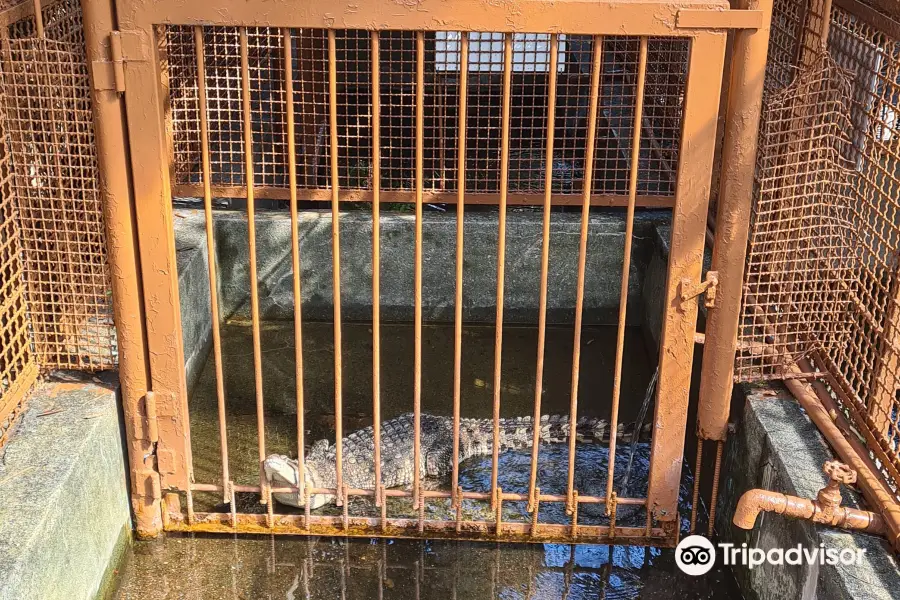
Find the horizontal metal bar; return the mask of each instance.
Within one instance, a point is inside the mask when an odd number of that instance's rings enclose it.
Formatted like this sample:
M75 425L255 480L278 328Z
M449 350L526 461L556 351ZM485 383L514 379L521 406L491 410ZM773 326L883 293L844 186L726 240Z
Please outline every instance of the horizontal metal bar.
M222 487L215 484L193 483L190 487L193 492L222 492ZM452 497L451 491L422 490L421 495L426 498L437 499L447 499ZM383 491L387 497L406 498L412 498L414 493L410 490L394 489L387 489ZM483 500L488 502L491 498L491 494L484 492L469 492L461 491L462 499ZM375 490L349 488L344 495L349 496L371 497L375 495ZM646 499L638 498L617 498L617 504L625 505L646 506ZM525 494L503 492L502 497L503 501L529 501L529 496ZM578 496L578 502L586 504L605 504L605 498L601 496L586 496ZM539 502L566 502L566 495L540 494ZM234 484L234 492L255 493L260 493L260 486ZM310 495L336 495L336 488L308 488ZM272 493L296 493L300 490L296 487L271 487Z
M503 535L498 536L494 533L495 523L491 521L464 521L458 533L456 521L424 520L421 532L418 519L388 518L384 528L380 527L380 517L349 517L346 529L342 516L310 516L307 524L305 515L275 515L271 527L267 527L265 514L236 514L236 526L231 525L232 514L226 513L194 513L194 524L188 524L184 516L177 514L168 516L167 530L181 532L232 533L236 531L249 534L314 535L352 537L384 537L408 539L437 538L449 538L461 540L485 540L540 543L555 541L574 543L602 544L612 542L608 526L578 525L578 536L571 536L571 525L541 524L538 532L532 535L531 523L503 522ZM645 527L616 527L615 543L622 543L623 538L636 545L674 546L676 537L667 535L663 528L652 528L648 533Z
M636 206L644 208L673 208L676 200L674 196L646 195L637 195ZM591 206L610 207L625 207L628 203L628 195L606 194L591 194ZM382 190L379 195L382 203L415 203L415 190ZM279 200L290 200L290 192L288 188L257 186L254 190L254 197L258 199ZM543 201L543 193L510 193L507 198L507 205L541 205ZM458 196L457 192L435 192L423 191L423 202L429 204L456 204ZM371 202L374 194L371 190L347 190L343 189L339 191L339 202ZM245 186L215 186L211 187L214 198L245 198L247 194ZM332 196L329 188L298 190L298 201L330 201ZM480 193L467 191L465 199L466 204L483 204L492 205L499 204L500 193ZM173 185L173 196L181 198L203 197L203 186L194 184ZM555 206L582 206L582 194L551 194L551 203Z
M678 11L676 20L678 28L683 29L760 29L763 24L763 12L759 10L718 10L696 9L682 9Z
M157 24L212 24L224 26L358 29L363 30L486 31L502 33L540 33L593 34L651 36L680 35L674 18L679 8L728 9L729 4L723 0L681 0L674 2L663 0L625 1L555 0L551 7L546 0L517 0L513 11L506 2L485 2L481 0L417 0L412 7L398 6L397 0L329 0L297 0L269 3L261 11L259 3L242 0L218 0L213 12L206 2L185 2L181 0L155 0L151 2L134 2L120 16L120 28L149 28Z
M900 21L889 16L899 14L893 11L898 10L898 3L894 0L872 0L873 7L858 0L833 0L834 4L842 10L853 15L863 22L895 39L900 39Z

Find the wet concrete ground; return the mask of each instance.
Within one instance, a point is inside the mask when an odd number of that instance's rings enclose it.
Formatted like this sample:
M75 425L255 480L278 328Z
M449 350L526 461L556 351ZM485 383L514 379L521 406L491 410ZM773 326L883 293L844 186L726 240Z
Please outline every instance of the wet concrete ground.
M718 567L701 578L681 574L674 562L673 551L627 546L594 546L494 544L447 541L429 541L264 537L168 537L158 541L136 543L119 573L119 588L114 595L114 600L279 600L391 598L415 600L548 599L735 599L741 596L729 572Z

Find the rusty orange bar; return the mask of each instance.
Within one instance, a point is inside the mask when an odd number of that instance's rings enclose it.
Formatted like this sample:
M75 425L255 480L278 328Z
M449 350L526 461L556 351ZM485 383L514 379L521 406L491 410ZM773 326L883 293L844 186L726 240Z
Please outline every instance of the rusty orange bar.
M383 488L381 492L384 497L399 498L412 498L414 491L395 488L391 489ZM563 503L567 501L567 495L535 493L535 499L540 502ZM448 491L434 490L422 490L420 494L422 498L431 499L452 499L452 493ZM468 492L460 490L458 494L461 499L487 501L491 499L491 494L487 492ZM216 484L194 483L189 486L192 491L215 492L222 492L222 486ZM582 504L605 504L607 499L603 496L584 496L576 495L576 502ZM311 495L338 495L338 490L333 488L305 487L305 492ZM346 496L375 497L375 491L371 489L365 489L345 488ZM617 505L646 506L647 500L643 498L617 498ZM235 492L254 493L261 493L261 487L252 485L231 484ZM528 501L528 494L502 492L502 499L506 501ZM271 487L272 493L295 493L300 489L296 486Z
M624 343L630 270L634 219L640 160L640 152L644 99L644 90L646 78L648 43L647 37L641 37L640 44L635 106L629 182L629 202L626 215L626 227L624 243L624 254L621 281L619 313L610 424L609 457L609 464L606 495L608 499L613 495L615 464L616 436L621 388ZM607 514L611 504L607 503Z
M266 504L268 483L263 467L266 456L265 445L265 432L261 344L256 242L255 203L253 192L254 171L253 150L253 138L251 112L248 36L246 28L240 28L240 47L243 127L245 162L245 179L247 187L247 206L251 304L251 316L257 423L259 471L262 492L260 500L262 504Z
M299 235L297 187L297 166L295 128L292 37L290 28L283 28L282 32L285 66L285 91L289 179L290 191L291 250L294 308L295 380L296 389L297 425L297 456L299 473L305 473L304 461L305 455L305 427L303 375L301 266L299 248ZM300 497L302 497L305 477L301 475L298 479Z
M210 164L205 61L202 26L194 26L194 35L198 80L199 119L201 143L202 173L204 192L204 204L211 314L211 318L216 389L223 485L230 481L223 365L219 312L217 274L212 205L211 181L212 177ZM230 501L226 494L222 501Z
M415 162L416 194L415 216L414 313L414 396L413 401L414 423L414 484L413 506L419 507L421 487L421 429L422 341L422 217L424 177L423 169L424 145L424 33L418 30L416 37L416 154Z
M466 161L467 109L469 41L467 32L461 32L460 37L459 125L457 162L458 160L458 184L457 199L455 297L453 410L453 437L451 495L453 505L456 505L459 477L460 410L461 400L461 381L463 282L464 254L465 181Z
M602 36L595 36L593 40L593 48L588 128L587 133L581 219L579 242L579 253L576 295L570 405L570 432L568 444L567 507L571 508L574 490L575 458L575 444L574 425L577 421L578 394L580 371L581 339L588 232L589 228L592 182L595 158L596 131L598 116L600 78L602 69L602 50L603 40Z
M373 152L372 211L373 232L372 261L372 284L373 306L372 324L373 344L373 396L374 470L376 507L381 505L381 496L377 492L382 486L381 467L380 354L380 189L381 185L380 120L381 115L380 100L380 40L378 31L372 31L371 36L372 85L372 148Z
M673 208L675 204L675 196L640 194L635 201L638 208ZM593 193L591 197L591 206L602 207L626 207L628 202L627 194ZM415 190L396 190L382 189L379 195L383 203L406 203L413 204L415 200ZM255 195L258 199L289 200L289 189L262 185L256 185ZM458 192L448 192L425 190L423 194L423 203L456 204L458 199ZM542 194L530 192L507 193L507 206L522 205L531 206L541 201ZM305 188L303 194L298 198L300 202L330 201L332 193L330 187L325 188ZM471 205L498 205L500 193L469 192L466 197L466 202ZM245 186L215 185L212 187L213 197L246 198ZM371 202L374 194L372 190L340 190L340 202ZM582 206L582 196L578 194L552 193L552 202L553 206ZM179 197L202 197L202 186L194 184L178 184L173 187L173 193Z
M307 535L372 538L385 537L402 539L443 538L462 540L497 540L494 521L465 521L462 531L457 533L455 521L424 520L422 533L418 531L418 519L390 518L384 530L378 530L378 517L349 516L346 530L342 516L310 515L307 528L304 515L274 515L273 527L268 527L266 514L235 514L232 526L232 515L227 513L196 513L194 525L187 524L182 514L173 514L168 530L182 532L233 533L237 531L248 534ZM579 525L576 539L571 536L571 525L542 524L540 535L532 537L529 531L532 524L523 522L504 522L501 540L513 542L553 542L606 543L614 541L609 536L609 528L605 526ZM628 538L630 543L637 545L675 546L663 528L653 528L648 536L644 528L618 528L615 539L619 544L622 538Z
M697 423L698 438L720 440L726 439L734 374L734 368L743 286L743 276L752 202L762 96L773 2L769 0L737 0L736 8L756 8L764 13L763 27L757 30L741 30L734 32L730 82L720 163L722 170L716 207L716 227L711 269L727 275L721 278L717 286L716 309L708 312L699 394Z
M41 0L33 0L34 11L33 18L34 16L36 37L41 38L45 38L43 15Z
M693 534L696 529L696 524L698 512L700 485L700 476L702 465L703 439L698 439L697 444L696 457L694 473L694 482L692 496L691 512L689 533Z
M718 440L716 443L716 452L710 504L708 529L707 534L709 538L713 535L715 526L715 519L717 508L717 503L724 445L724 441Z
M508 191L509 144L512 56L512 33L504 35L504 58L501 141L500 190L498 233L497 278L494 362L493 393L493 428L491 494L491 506L494 507L498 483L499 446L500 394L502 359L502 343L505 264L506 228L506 204Z
M119 377L126 446L130 471L130 499L137 538L157 536L163 526L160 498L160 475L153 467L155 441L145 431L148 422L141 413L141 405L149 386L149 363L147 339L142 309L144 300L141 279L140 254L136 229L134 193L127 156L120 150L127 145L126 124L123 115L124 98L113 90L100 90L93 88L92 93L92 106L100 181L103 196L104 220L110 272L117 274L110 281L114 301L112 305L119 352ZM85 0L82 4L84 21L93 25L84 29L85 49L89 61L110 60L106 33L117 27L111 3L104 0ZM21 375L22 391L39 374L34 367ZM18 391L15 387L6 392L12 397Z
M330 130L330 158L332 197L331 201L332 221L332 246L334 345L335 393L334 403L335 407L336 471L337 506L342 506L343 499L340 492L343 488L342 457L342 367L341 318L340 243L340 229L338 142L337 107L336 42L334 30L328 29L329 118Z
M533 433L529 487L529 497L533 497L536 488L540 439L541 400L542 400L548 285L552 176L554 152L555 117L557 98L558 34L550 34L550 55L548 81L548 98L546 136L545 187L543 211L540 284L536 370L533 421ZM570 424L570 436L573 436L574 424Z
M681 477L698 311L697 298L683 299L684 285L698 285L702 278L702 260L705 243L710 182L715 146L716 120L709 117L718 113L726 40L724 31L697 31L691 43L685 92L681 150L676 181L677 202L672 214L671 248L665 288L664 315L660 337L658 385L652 423L651 460L647 491L650 516L676 536L678 525L678 494Z

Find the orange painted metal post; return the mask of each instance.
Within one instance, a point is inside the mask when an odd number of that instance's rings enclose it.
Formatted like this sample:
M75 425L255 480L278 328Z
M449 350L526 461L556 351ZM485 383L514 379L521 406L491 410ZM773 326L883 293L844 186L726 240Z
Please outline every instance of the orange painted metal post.
M424 149L424 33L420 31L416 33L416 75L415 178L416 197L415 212L414 296L414 388L413 392L414 432L414 464L413 505L420 508L421 496L421 398L422 376L422 265L423 261L422 240L422 223L424 175L423 171Z
M512 40L512 34L506 33L504 37L504 58L501 137L500 192L498 223L498 238L495 337L493 387L493 431L492 452L491 507L495 509L498 484L499 445L499 430L501 391L502 347L506 235L506 208L508 191L510 110L511 102ZM533 423L533 427L538 427L539 423Z
M716 295L716 308L708 310L699 396L697 434L700 439L725 440L730 409L743 283L743 277L756 163L757 142L773 0L740 0L737 7L760 10L764 13L763 26L757 30L739 30L734 33L730 85L721 163L722 167L717 205L715 240L711 269L720 274Z
M595 36L593 40L593 49L588 126L586 145L583 198L579 239L579 252L574 325L574 334L570 402L570 424L575 424L577 420L578 391L580 375L581 337L588 233L590 217L590 200L592 191L599 96L600 79L602 68L602 55L603 37ZM573 509L575 464L575 445L576 439L574 427L570 427L568 446L567 501L567 508ZM537 506L536 501L533 508Z
M298 471L301 475L298 479L298 497L303 497L305 481L305 468L304 464L305 452L304 442L305 428L304 390L302 336L302 309L301 268L299 246L299 211L297 193L297 167L295 125L293 66L294 59L291 29L285 27L282 31L285 66L285 91L290 197L291 246L294 311L295 379L296 390Z
M544 356L545 348L550 238L550 220L552 185L552 175L554 160L554 141L557 94L557 78L559 37L553 33L550 37L550 54L548 80L548 99L544 178L544 202L543 207L541 261L536 370L533 421L533 432L529 487L529 498L534 498L537 480L538 462L540 442L539 436L543 387ZM574 423L570 423L569 436L574 436Z
M682 467L698 308L697 298L682 300L682 291L686 284L698 284L701 280L711 174L714 153L722 71L724 63L726 35L725 31L702 31L695 34L691 45L682 130L681 153L678 170L675 207L673 214L669 264L663 305L665 312L660 341L659 382L653 420L652 453L647 496L649 516L658 520L671 538L677 536L677 509Z
M381 463L380 360L381 356L380 343L381 338L380 331L380 201L381 175L381 152L380 121L381 117L380 96L380 41L378 32L374 30L371 34L372 79L372 140L373 162L372 188L373 193L372 208L373 235L372 242L372 287L373 381L373 425L374 441L373 465L375 484L375 506L381 506L382 499L380 491L382 486Z
M264 396L263 391L261 336L257 263L254 183L255 179L253 149L253 139L250 90L249 45L247 28L240 28L240 51L242 114L245 166L245 183L247 191L247 209L251 319L257 426L258 469L260 480L260 504L268 503L268 483L263 466L266 457Z
M451 491L451 502L454 507L458 507L460 425L462 336L463 322L463 289L464 241L466 154L469 41L468 32L462 32L460 36L459 122L458 145L457 204L455 284L454 351L453 410L453 437Z
M135 47L129 47L129 59L125 64L126 112L137 231L139 243L149 366L158 419L159 442L155 448L161 489L186 491L193 480L193 471L187 401L187 391L179 294L170 177L166 152L166 134L164 126L164 106L158 68L160 53L152 27L132 27L121 11L116 11L120 28L130 31L129 40Z
M94 87L92 102L106 229L106 234L113 300L113 313L117 334L119 370L128 459L131 472L131 503L136 532L139 537L152 537L158 535L162 528L159 476L155 465L154 443L141 405L149 386L149 372L143 306L143 292L140 283L140 258L135 228L134 199L131 192L130 169L123 148L127 147L122 96L113 90L99 90ZM84 20L92 25L84 30L88 61L106 61L111 59L107 33L117 27L110 0L82 0Z
M194 33L197 73L202 174L204 190L205 233L206 233L212 334L220 444L222 470L223 502L230 501L225 488L230 479L226 418L226 408L221 337L219 323L218 288L211 187L211 173L207 108L206 75L203 36L203 28L195 25Z
M331 184L332 242L333 310L334 344L335 433L336 447L336 490L337 504L342 506L343 500L341 494L343 488L342 451L342 350L340 251L340 226L338 140L336 50L335 30L328 29L329 132Z
M629 175L629 201L626 215L623 262L620 287L620 296L613 384L611 414L609 426L609 454L606 497L606 513L610 516L615 509L614 488L615 458L622 373L623 364L627 303L628 299L635 205L639 175L641 139L643 116L644 97L649 39L643 36L640 40L639 52L638 75L636 85L633 134Z

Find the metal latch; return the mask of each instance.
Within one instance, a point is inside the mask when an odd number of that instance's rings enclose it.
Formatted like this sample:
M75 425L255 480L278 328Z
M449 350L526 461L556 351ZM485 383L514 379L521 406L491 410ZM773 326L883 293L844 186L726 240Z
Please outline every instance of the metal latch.
M690 278L683 278L681 282L681 302L685 303L700 295L706 293L705 306L708 308L715 308L716 292L717 285L719 280L717 271L708 271L705 280L698 284L694 284Z
M92 62L92 76L94 90L112 90L122 94L125 90L125 62L140 62L148 60L148 46L140 32L134 31L115 31L109 33L109 48L110 60L97 60Z

